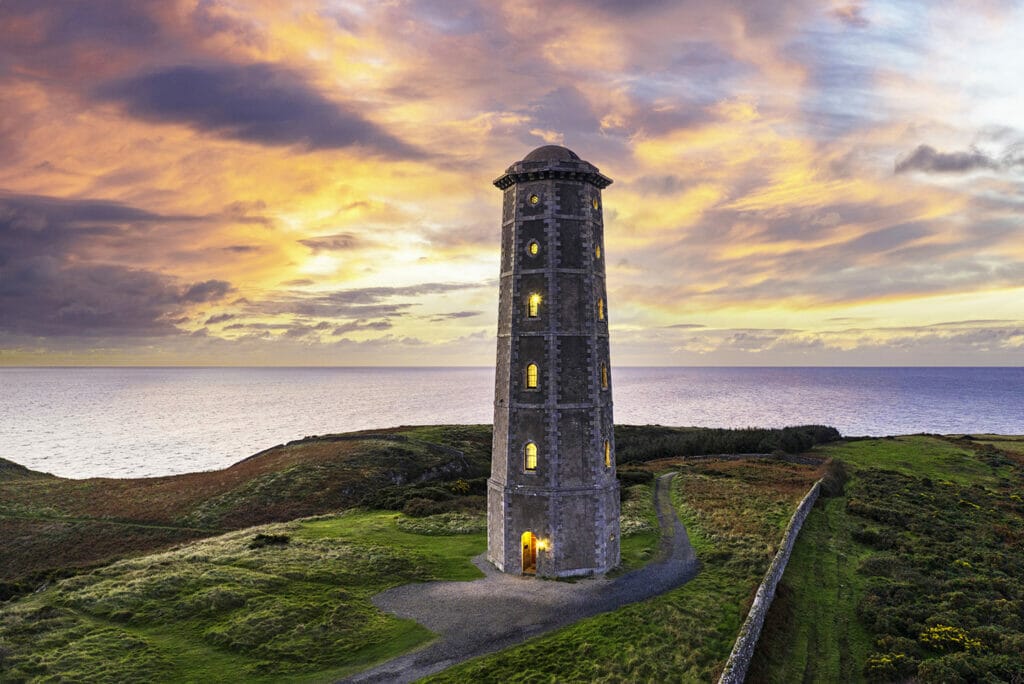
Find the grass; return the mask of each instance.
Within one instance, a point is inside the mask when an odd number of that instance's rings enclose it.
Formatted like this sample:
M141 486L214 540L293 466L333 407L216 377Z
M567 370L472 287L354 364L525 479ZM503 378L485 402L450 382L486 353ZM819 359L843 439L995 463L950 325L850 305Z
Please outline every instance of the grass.
M471 581L483 575L469 560L487 548L482 516L452 512L414 519L397 512L352 510L343 514L250 528L198 542L170 551L123 561L65 580L42 594L18 601L0 613L0 679L15 681L29 678L101 681L150 680L201 681L318 681L341 677L414 648L434 637L425 627L381 613L369 602L372 595L397 584L438 579ZM657 547L658 532L651 532L653 484L629 487L627 520L634 531L622 540L628 548ZM643 564L651 554L626 554L628 563Z
M622 493L620 524L620 550L621 564L613 576L641 567L655 558L659 549L661 534L653 502L654 484L654 483L623 486Z
M994 469L982 460L977 458L970 446L938 438L933 436L914 435L876 439L860 440L817 447L816 452L834 458L854 467L882 468L917 477L925 477L940 481L948 481L967 486L978 483L990 484L1013 473L1013 467L1008 463Z
M851 465L845 494L816 507L804 526L767 621L751 672L751 682L914 680L922 682L1017 681L1024 677L1024 535L1024 502L1020 495L1024 473L1011 454L1001 454L993 443L1020 443L1020 438L973 440L916 436L891 439L856 441L819 449Z
M246 529L158 554L127 560L63 581L45 593L14 603L0 613L0 665L4 681L34 678L88 681L160 680L194 681L312 679L340 676L405 651L432 638L432 633L413 622L382 613L369 602L371 596L389 587L409 582L439 579L468 580L482 575L468 560L487 546L484 533L421 536L398 529L399 513L355 511L348 514ZM287 537L287 543L251 546L256 535Z
M851 536L852 523L845 512L845 498L822 499L805 522L770 610L755 660L747 678L752 682L854 682L862 679L861 669L872 646L870 635L856 617L857 603L865 582L856 569L869 550L854 542ZM833 644L835 648L822 649L821 644Z
M485 548L482 506L490 460L490 426L432 426L306 438L270 449L221 471L135 480L71 480L44 475L0 459L0 600L23 595L0 608L0 680L175 681L315 681L336 679L424 643L432 635L419 625L378 612L368 597L395 584L436 579L468 580L480 575L469 559ZM657 473L671 467L684 473L676 482L679 507L706 566L691 584L651 602L594 618L550 638L568 673L606 680L685 673L685 678L706 679L721 667L752 594L795 503L817 476L815 469L771 461L750 463L711 460L699 463L661 462L632 467ZM660 539L652 502L653 485L636 472L623 486L622 571L643 565L656 555ZM729 432L691 429L684 435L693 448L715 447ZM618 442L651 451L646 428L628 428ZM325 515L356 506L391 509ZM623 647L622 633L640 636Z
M37 473L0 459L0 536L5 546L0 558L0 598L30 591L49 578L236 529L333 512L364 504L401 509L410 497L425 495L435 498L440 509L455 504L479 509L482 500L469 491L452 492L447 483L466 477L480 489L490 464L491 431L489 426L433 426L307 438L269 449L223 470L159 478L70 480ZM365 501L386 490L391 492L390 502Z
M648 681L707 681L715 677L724 664L753 595L775 551L785 525L801 497L820 474L816 468L769 461L742 462L713 460L697 463L663 461L649 465L652 470L676 469L682 474L674 480L673 498L704 567L698 576L684 586L644 602L599 615L509 649L465 663L428 678L429 682L493 681L518 682L604 681L611 682Z

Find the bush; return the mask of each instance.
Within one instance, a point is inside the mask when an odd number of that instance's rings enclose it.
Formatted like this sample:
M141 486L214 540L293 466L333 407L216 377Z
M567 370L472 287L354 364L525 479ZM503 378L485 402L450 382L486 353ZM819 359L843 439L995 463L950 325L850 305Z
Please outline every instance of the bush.
M834 427L810 425L774 429L756 428L734 429L692 428L672 428L657 426L615 426L616 456L618 463L640 462L669 457L723 454L771 453L777 450L790 454L806 451L815 445L839 440L843 437Z
M271 546L282 546L287 545L290 541L290 536L281 534L268 534L258 533L249 544L247 548L256 549Z
M617 476L621 486L626 487L639 484L649 484L654 478L654 474L648 471L642 470L618 470Z

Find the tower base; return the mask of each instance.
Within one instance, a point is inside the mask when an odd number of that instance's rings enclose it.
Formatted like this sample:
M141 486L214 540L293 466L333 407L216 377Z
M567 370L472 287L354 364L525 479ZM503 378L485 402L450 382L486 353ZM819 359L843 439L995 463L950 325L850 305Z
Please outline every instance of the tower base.
M620 564L619 526L619 489L617 481L603 488L553 489L537 487L509 486L491 479L488 483L488 560L503 572L529 574L545 577L566 577L604 574Z

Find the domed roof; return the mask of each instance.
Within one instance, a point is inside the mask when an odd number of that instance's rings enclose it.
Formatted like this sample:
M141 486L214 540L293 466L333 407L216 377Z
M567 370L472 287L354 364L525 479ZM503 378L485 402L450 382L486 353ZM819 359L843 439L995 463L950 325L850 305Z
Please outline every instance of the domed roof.
M523 162L543 162L547 161L551 162L564 161L579 161L580 157L567 148L556 145L546 145L537 148L524 157Z

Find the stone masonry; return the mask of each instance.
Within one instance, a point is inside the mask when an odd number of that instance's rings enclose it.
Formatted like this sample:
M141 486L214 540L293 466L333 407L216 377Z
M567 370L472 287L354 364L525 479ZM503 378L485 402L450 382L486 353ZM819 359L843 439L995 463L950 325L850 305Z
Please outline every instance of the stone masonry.
M488 485L488 558L500 571L554 577L605 573L619 564L619 490L615 472L615 463L601 190L613 182L564 146L543 146L511 166L493 183L504 191L492 470Z

